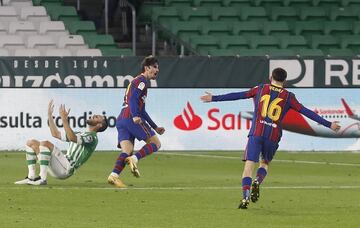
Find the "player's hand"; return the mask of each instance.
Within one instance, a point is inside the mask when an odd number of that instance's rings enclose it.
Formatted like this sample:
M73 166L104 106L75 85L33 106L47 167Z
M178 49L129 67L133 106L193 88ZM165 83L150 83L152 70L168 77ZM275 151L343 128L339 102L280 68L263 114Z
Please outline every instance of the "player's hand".
M139 124L142 123L142 119L139 117L133 117L133 121L135 124Z
M54 109L54 105L53 100L50 100L49 104L48 105L48 117L51 117L52 119Z
M200 100L204 102L211 102L212 100L212 94L208 92L205 92L206 94L200 97Z
M338 132L341 127L338 123L340 122L337 121L335 121L331 123L331 129L336 132Z
M165 128L163 127L158 127L154 130L159 134L161 135L165 132Z
M70 109L66 110L66 108L64 104L61 104L59 108L59 114L62 120L67 120L68 118L69 112L70 114Z

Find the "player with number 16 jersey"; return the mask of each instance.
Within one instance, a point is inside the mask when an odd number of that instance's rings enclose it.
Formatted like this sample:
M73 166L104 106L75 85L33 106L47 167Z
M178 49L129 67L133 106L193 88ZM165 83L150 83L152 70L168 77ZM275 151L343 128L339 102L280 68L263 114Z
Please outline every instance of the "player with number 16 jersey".
M275 154L278 148L278 144L282 135L282 128L281 124L284 117L289 110L292 109L321 124L335 131L339 131L340 127L336 122L332 123L324 119L298 102L294 94L286 90L283 86L286 80L287 72L281 68L277 68L272 71L270 78L271 84L261 84L247 91L242 92L238 92L215 96L209 93L200 98L203 102L222 101L226 101L242 99L253 98L254 102L254 112L252 120L252 125L249 133L247 145L244 154L245 165L242 177L243 199L238 208L246 209L250 201L250 196L252 202L256 202L259 197L259 187L267 174L268 166ZM259 161L261 155L260 167L257 171L256 179L252 183L252 173L255 163ZM250 193L250 185L251 187L251 196Z

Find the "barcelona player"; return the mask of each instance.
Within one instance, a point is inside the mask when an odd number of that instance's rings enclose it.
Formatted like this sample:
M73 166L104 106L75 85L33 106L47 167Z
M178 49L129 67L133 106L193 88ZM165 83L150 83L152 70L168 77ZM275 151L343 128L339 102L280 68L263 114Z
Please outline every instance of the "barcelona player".
M122 109L117 119L116 124L118 135L118 146L122 151L119 155L112 171L108 178L108 183L120 188L127 187L119 178L119 175L127 164L128 164L132 173L136 177L140 177L140 173L137 164L139 160L152 153L158 151L161 145L158 137L152 129L153 129L160 135L164 133L166 129L157 126L146 111L145 108L145 102L147 95L147 89L152 79L156 79L159 69L158 60L152 56L147 56L142 62L142 73L135 78L128 86L125 93ZM146 143L137 153L133 154L135 138Z
M281 138L282 134L281 122L288 110L293 109L298 112L326 127L330 128L335 131L339 131L340 127L336 122L330 122L324 119L298 102L294 94L288 91L283 87L288 73L283 68L277 68L272 71L270 78L271 84L261 84L245 92L238 92L215 96L209 93L200 97L203 102L230 101L241 99L253 98L255 108L252 120L252 125L248 137L248 143L245 150L244 157L245 164L242 177L242 182L243 198L239 206L240 209L247 209L250 201L255 202L259 199L260 193L260 185L267 174L269 164L272 160L278 148L278 144ZM257 172L256 177L252 183L252 175L255 164L258 162L261 154L261 160Z

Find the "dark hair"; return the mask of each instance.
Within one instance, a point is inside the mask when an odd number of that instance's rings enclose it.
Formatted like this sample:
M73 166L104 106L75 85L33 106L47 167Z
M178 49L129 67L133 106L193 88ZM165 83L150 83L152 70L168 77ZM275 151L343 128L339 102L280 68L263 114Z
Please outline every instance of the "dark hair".
M272 78L277 81L280 82L284 82L286 80L287 76L287 72L282 68L275 68L272 72Z
M158 64L158 62L157 58L153 57L155 56L150 55L150 56L145 57L142 62L141 65L141 66L143 73L145 70L145 66L155 66L153 65Z
M108 121L106 117L104 116L103 115L104 118L102 122L102 124L101 128L98 129L97 132L102 132L106 130L108 126Z

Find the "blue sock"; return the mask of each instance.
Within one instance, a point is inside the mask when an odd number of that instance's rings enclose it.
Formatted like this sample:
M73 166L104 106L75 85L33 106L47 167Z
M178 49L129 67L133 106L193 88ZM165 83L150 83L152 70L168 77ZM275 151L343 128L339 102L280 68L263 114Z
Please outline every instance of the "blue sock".
M156 145L157 144L151 143L147 144L145 144L135 155L138 159L139 160L143 158L148 155L152 154L152 153L157 151L158 149Z
M250 191L252 180L252 178L250 177L244 177L242 180L242 186L243 194L243 198L249 198L250 196Z
M258 167L256 178L258 180L259 184L261 184L266 176L267 174L267 172L265 168L261 167L259 169Z
M121 172L124 168L126 164L125 160L129 155L126 153L120 153L115 164L114 168L112 172L118 174L122 173Z

